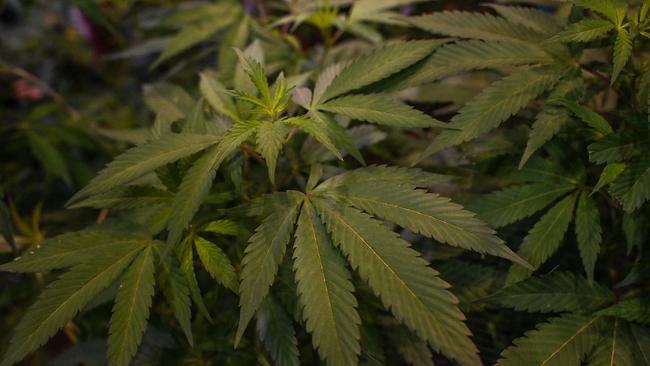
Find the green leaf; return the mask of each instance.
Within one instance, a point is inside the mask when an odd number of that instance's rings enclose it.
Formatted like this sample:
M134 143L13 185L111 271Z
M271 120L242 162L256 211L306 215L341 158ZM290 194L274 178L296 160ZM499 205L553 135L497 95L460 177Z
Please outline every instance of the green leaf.
M337 245L348 258L353 267L358 270L362 278L367 281L374 292L382 301L385 307L391 310L394 315L422 338L428 340L435 349L462 364L475 364L479 362L477 349L469 338L470 332L463 322L464 316L457 306L457 299L446 289L450 286L438 277L438 273L429 267L426 261L420 258L418 253L410 248L409 243L401 239L398 235L376 220L356 209L340 205L336 206L321 200L314 200L314 204Z
M249 36L251 32L251 17L246 12L242 12L241 16L235 20L237 26L231 26L228 32L220 42L218 54L218 61L219 71L223 77L223 80L231 81L234 76L238 61L238 57L234 51L233 53L233 48L244 48L248 42Z
M41 294L33 305L28 309L15 329L9 346L0 366L7 366L13 365L41 346L69 321L73 319L81 309L103 290L109 286L124 271L134 258L144 247L135 245L130 251L119 253L107 254L97 258L93 261L82 263L74 267L50 285Z
M0 270L18 272L42 272L69 267L91 261L101 256L128 251L135 247L146 245L151 239L149 234L144 232L142 228L131 225L104 224L90 227L80 231L63 234L46 240L35 248L28 251L24 256L15 258L14 261L1 265Z
M168 255L164 258L160 258L161 262L158 268L159 272L161 289L168 303L171 307L177 320L187 339L192 348L194 344L191 327L191 307L190 290L187 282L174 255Z
M151 67L153 69L165 61L198 44L208 39L218 31L230 25L237 17L238 9L227 3L221 3L207 6L212 8L209 13L214 13L219 15L199 22L193 22L183 28L180 32L176 34L162 54L156 60Z
M629 324L630 328L630 338L634 348L637 361L637 364L640 365L646 366L650 365L650 332L647 327L641 327L637 325L633 324Z
M608 163L603 170L598 181L591 194L593 194L597 192L605 186L611 183L626 169L627 165L623 163Z
M312 336L312 342L321 357L330 366L339 366L356 365L359 352L359 329L360 319L356 310L357 302L353 294L354 287L350 281L350 275L341 256L332 245L329 238L312 205L307 200L303 205L295 234L294 251L294 269L300 303L303 307L303 317L306 323L306 329Z
M587 192L583 192L580 197L576 211L575 226L578 247L583 263L588 280L593 282L595 264L600 250L600 246L602 242L602 230L600 222L600 213L595 201L589 197Z
M344 160L337 147L332 140L330 133L330 127L324 120L317 118L291 117L284 120L283 121L286 125L298 127L299 128L314 138L325 147L340 160Z
M177 254L180 264L180 270L186 281L189 288L189 292L192 299L197 306L200 313L210 322L212 322L212 318L209 311L204 303L194 270L194 262L193 237L188 235L180 244L177 249Z
M182 88L170 83L163 82L144 86L143 90L144 100L149 109L156 114L156 125L153 129L153 133L154 137L159 137L162 135L170 132L172 123L185 118L191 114L191 109L195 102L193 98Z
M287 245L291 237L300 206L300 201L288 196L288 202L273 209L273 213L266 218L249 239L242 262L241 283L239 288L241 309L235 344L238 344L249 322L268 293L276 275L285 253Z
M602 331L602 336L603 340L596 346L593 352L589 357L587 361L587 366L618 366L635 365L634 343L631 338L629 326L625 323L617 319L610 321L606 329Z
M419 169L382 165L373 165L362 168L354 169L335 176L322 183L312 193L325 192L329 190L335 190L341 187L350 187L356 185L372 184L374 183L378 184L382 183L387 184L406 184L418 187L425 187L437 183L446 182L450 181L453 177L444 175L426 172Z
M237 121L239 120L239 115L231 97L227 93L227 89L218 81L217 76L212 72L207 71L200 73L200 80L199 87L202 94L206 99L212 108L217 112L224 115L229 116L232 120Z
M317 121L321 124L324 125L327 130L329 136L333 143L347 152L364 166L365 164L364 159L357 147L356 141L360 140L357 138L354 140L350 133L354 131L353 129L349 131L342 127L339 123L329 116L316 110L312 110L310 113L311 118Z
M385 46L376 50L369 54L360 57L351 63L336 76L331 83L324 91L321 96L316 100L318 93L314 93L314 100L312 104L316 106L333 98L354 90L358 89L385 78L411 65L420 60L432 52L439 44L436 40L432 41L414 41L394 43Z
M414 26L433 33L469 39L477 39L489 41L516 42L538 42L544 39L544 35L526 27L509 21L503 18L484 13L457 11L443 11L430 14L409 18L408 21Z
M488 300L499 305L512 308L518 311L539 312L543 313L550 312L585 311L598 308L614 300L614 294L604 287L596 283L592 283L584 278L569 272L553 272L553 273L536 277L532 277L504 288L488 298Z
M170 203L174 195L164 190L150 186L134 186L113 189L107 192L94 195L76 202L67 207L72 208L90 207L98 209L109 208L116 210L125 210L162 204Z
M632 55L632 41L629 32L624 28L619 28L617 36L614 47L613 66L611 80L612 85L616 80Z
M256 137L257 149L259 150L267 165L269 178L273 184L275 181L275 172L278 155L284 143L289 130L286 125L276 122L263 122L257 130Z
M12 225L11 215L9 209L3 200L3 193L0 187L0 235L4 238L5 242L9 245L14 253L17 253L17 249L14 236L14 231ZM0 270L4 270L4 266L0 266Z
M631 212L639 208L646 201L650 198L650 160L647 156L643 156L638 160L631 163L614 181L610 186L610 190L615 197L621 202L626 212Z
M420 156L418 161L448 147L454 146L477 137L495 128L517 113L546 90L550 89L565 73L565 69L554 67L549 68L525 69L494 83L460 109L458 114L452 118L450 127L456 127L461 130L446 130L439 134Z
M33 153L42 165L45 171L55 177L60 178L70 187L72 183L68 166L64 157L58 149L46 138L41 135L28 131L27 136L30 147Z
M568 314L560 317L552 318L549 322L539 325L536 330L529 331L522 337L515 340L514 345L504 350L496 366L542 365L549 366L580 366L582 358L597 344L603 320L598 317L590 317Z
M467 209L477 213L477 217L485 222L494 228L499 228L521 220L531 216L553 202L560 197L576 188L571 185L552 185L538 184L521 185L484 195L479 198L468 205Z
M650 298L646 297L635 297L633 298L625 299L609 307L597 312L597 315L610 316L619 318L627 321L645 324L650 324Z
M164 165L200 151L218 142L218 137L210 135L178 134L167 134L158 139L152 140L142 145L130 149L116 158L103 169L88 185L78 192L68 201L68 205L88 196L108 191L121 186L154 170Z
M624 162L639 154L639 147L648 140L640 137L638 132L629 130L624 130L619 132L608 134L603 138L593 143L588 146L589 156L589 160L598 164L607 163Z
M593 128L598 131L604 135L610 134L613 132L611 127L608 121L599 114L591 109L587 107L581 105L573 101L565 99L562 99L553 101L565 107L571 111L577 117L589 126Z
M205 268L215 280L225 287L237 293L238 286L237 277L235 270L226 254L216 245L200 237L196 237L194 243L197 252Z
M110 324L108 343L108 356L111 365L120 366L128 366L131 360L135 354L144 334L153 297L155 281L154 276L154 265L152 248L148 245L137 257L126 271L121 281L116 297Z
M236 48L235 51L239 57L240 65L251 81L255 86L262 96L268 106L271 102L271 95L269 86L265 71L261 63L251 57L249 57Z
M573 217L573 210L577 196L574 194L565 198L550 209L544 215L533 227L525 237L517 253L525 260L536 268L545 262L560 246ZM507 283L513 283L525 279L531 275L533 271L517 266L512 266L507 279Z
M254 133L260 122L256 121L244 121L236 124L225 134L219 143L206 151L192 166L187 172L172 203L172 215L168 224L169 235L168 244L177 242L186 226L191 220L211 188L217 170L223 161L233 153L244 142Z
M563 30L552 37L549 41L570 42L589 42L604 37L609 32L615 28L614 24L607 20L599 19L584 19L580 21L569 25Z
M565 111L556 108L550 107L541 110L537 115L532 127L527 145L519 164L520 170L532 155L536 151L555 136L559 132L562 127L571 120Z
M427 115L422 112L396 100L377 95L348 95L327 102L318 106L319 109L347 116L354 119L390 126L399 127L419 127L423 128L430 127L448 128L448 124L437 120Z
M494 231L482 222L474 217L474 213L464 210L460 205L453 203L448 199L404 184L381 184L373 182L362 184L357 184L323 192L324 194L378 216L418 233L431 237L443 243L478 252L497 256L508 259L528 268L529 265L508 248L501 239L496 236Z
M199 231L225 235L236 236L241 232L242 228L238 224L233 221L226 219L221 219L212 221L203 226L199 227Z
M549 34L553 33L559 29L559 24L557 19L553 15L548 12L543 10L525 6L509 6L494 4L484 4L487 6L495 10L500 15L512 23L516 23L544 34Z
M278 366L297 366L300 364L299 359L299 354L295 332L291 319L284 310L271 296L267 296L261 305L257 315L257 331L260 338L273 359Z

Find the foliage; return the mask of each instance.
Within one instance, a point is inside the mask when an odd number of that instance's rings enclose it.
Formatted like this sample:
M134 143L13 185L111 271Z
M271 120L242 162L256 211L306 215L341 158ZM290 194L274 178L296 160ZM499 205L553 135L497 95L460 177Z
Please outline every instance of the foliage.
M0 233L15 258L0 266L15 287L26 289L5 325L12 327L0 366L11 366L28 357L62 363L126 365L134 364L423 365L650 365L650 265L646 243L650 188L650 62L650 1L535 1L523 6L499 2L463 6L461 1L432 2L419 0L145 2L75 1L69 9L118 44L112 54L95 56L112 65L95 66L106 74L121 67L127 81L98 85L63 74L83 90L66 98L44 80L26 71L30 64L18 57L0 60L0 72L45 94L8 107L10 143L0 148L12 161L1 160L3 201L0 206ZM136 103L119 96L121 88L146 82ZM71 345L57 357L49 357L62 329ZM34 2L30 10L60 13L56 6ZM104 100L83 95L96 88L107 94ZM33 292L41 294L23 311ZM14 45L10 52L20 55L26 51ZM31 222L20 214L31 208Z

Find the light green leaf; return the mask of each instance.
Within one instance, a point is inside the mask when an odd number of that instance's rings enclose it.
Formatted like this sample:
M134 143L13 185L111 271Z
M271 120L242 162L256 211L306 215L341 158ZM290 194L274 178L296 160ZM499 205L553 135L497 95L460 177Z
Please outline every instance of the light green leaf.
M418 187L425 187L433 184L450 181L454 177L444 175L426 172L419 169L382 165L373 165L362 168L354 169L335 176L322 183L312 193L325 192L329 190L341 189L341 187L351 187L355 185L374 184L406 184Z
M215 280L225 287L237 293L238 286L237 277L235 270L226 254L216 245L200 237L196 237L194 243L198 255L205 268Z
M478 252L497 256L508 259L530 269L528 264L508 248L501 239L496 236L494 231L482 222L474 217L474 213L464 210L460 205L453 203L448 199L404 184L382 184L371 182L327 191L322 193L340 201L352 205L418 233L431 237L443 243Z
M218 142L218 137L210 135L178 134L167 134L158 139L152 140L142 145L130 149L116 158L94 177L88 185L78 192L68 201L69 205L81 199L98 193L102 193L121 186L154 170L159 167L200 151Z
M348 153L363 165L365 165L364 159L357 147L359 140L358 135L355 140L351 134L355 129L346 130L339 123L329 116L316 110L312 110L310 113L311 118L317 121L321 124L324 125L334 145L339 147Z
M188 286L190 295L195 304L196 304L199 311L209 322L212 322L212 318L209 311L204 303L194 270L194 262L193 237L188 235L180 244L176 249L180 264L180 270L185 279Z
M257 315L257 331L260 338L273 359L278 366L299 366L299 353L297 345L297 341L291 318L286 313L284 309L271 296L267 296L261 305Z
M170 83L162 82L154 84L146 85L143 87L144 100L149 109L156 114L157 121L154 127L153 132L154 137L158 137L171 131L171 123L185 118L191 114L192 107L195 103L194 99L182 88Z
M387 77L411 65L420 60L432 52L439 44L439 42L435 41L414 41L394 43L382 47L367 55L362 56L351 63L336 76L331 83L324 91L320 98L316 99L318 93L315 93L313 105L316 106L333 98L349 92L363 87Z
M572 113L586 124L596 130L605 135L611 134L613 131L608 121L598 113L587 107L579 104L573 101L565 99L562 99L553 101L569 109Z
M623 163L610 163L605 166L602 172L598 181L591 194L593 194L597 192L605 186L611 183L626 169L627 165Z
M46 240L35 248L30 250L21 257L17 257L13 261L0 266L0 270L4 271L27 272L42 272L69 267L87 262L102 256L129 251L135 247L146 245L151 239L149 234L140 227L129 225L122 225L104 224L90 227L80 231L63 234Z
M479 218L494 228L499 228L531 216L544 208L563 195L575 189L573 185L562 185L530 184L509 188L484 195L469 204L466 209L477 213Z
M418 161L441 150L475 138L495 128L517 113L545 91L551 88L565 73L567 69L554 67L525 69L494 83L460 109L458 114L452 118L450 127L456 127L461 130L446 130L439 134L420 156Z
M624 28L619 28L617 36L614 47L613 66L611 81L612 85L614 83L632 55L632 41L629 32Z
M438 34L470 39L477 39L491 41L514 42L539 42L544 39L544 35L524 26L509 21L503 18L484 13L459 11L444 11L410 18L407 20L413 25L427 31Z
M627 8L625 1L613 0L553 0L557 2L571 3L577 6L597 12L603 15L613 22L617 25L620 25L626 12Z
M162 292L172 309L177 320L187 339L192 348L194 344L191 327L191 307L190 290L186 279L181 271L175 256L168 255L163 258L159 258L161 261L158 267L160 280L160 285Z
M354 119L395 127L419 127L423 128L430 127L449 128L448 124L435 119L427 115L422 112L396 100L377 95L348 95L327 102L318 106L319 109L347 116Z
M529 331L522 337L515 340L514 345L504 350L496 366L504 366L538 365L551 366L580 366L582 358L599 342L599 333L602 328L603 319L599 317L590 317L568 314L560 317L552 318L549 322L540 324L536 330Z
M249 240L242 260L241 283L239 288L241 313L235 343L238 344L249 322L268 293L277 273L279 264L281 263L293 230L300 206L300 202L293 197L288 197L288 203L273 208L273 212L268 216L256 230Z
M546 11L532 7L524 6L509 6L494 4L484 4L487 6L495 10L501 16L513 23L519 24L543 34L551 34L559 30L560 25L557 19L550 13Z
M193 164L184 177L172 204L172 215L168 224L169 235L168 244L177 242L186 226L191 220L211 188L217 170L223 161L231 155L244 142L254 133L260 122L256 121L244 121L236 124L225 134L219 143L208 150Z
M275 172L278 155L285 141L286 137L289 132L289 128L284 124L276 122L264 122L259 127L256 134L256 140L257 148L265 160L267 165L269 178L273 184L275 181Z
M235 236L239 234L242 229L236 222L226 219L220 219L218 220L212 221L203 226L199 228L199 231L204 232L208 232L217 234Z
M148 246L142 251L125 272L118 289L109 329L108 348L108 356L111 365L120 366L128 366L131 360L135 354L144 334L153 297L155 281L154 276L154 265L152 247Z
M589 42L604 37L609 32L615 28L614 24L607 20L599 19L584 19L566 27L566 28L551 38L550 41L569 42Z
M248 56L238 49L234 49L239 58L240 64L252 83L253 83L264 99L264 100L268 106L271 102L271 93L265 71L261 63L255 59Z
M575 228L578 246L588 280L593 282L595 264L600 250L600 246L602 242L602 230L600 222L600 213L595 201L589 197L588 192L583 192L580 197L576 211Z
M69 321L73 319L80 310L118 277L144 247L135 245L130 251L119 253L110 254L97 258L92 262L88 262L77 265L54 282L43 292L32 306L28 309L16 328L13 336L2 361L1 366L9 366L15 364L27 355L41 346Z
M359 340L360 335L359 330L360 319L356 310L357 302L353 294L354 287L350 281L350 274L346 268L343 258L332 245L329 238L312 205L307 200L303 205L295 234L294 251L294 269L300 303L303 307L303 317L306 323L306 329L312 336L312 343L328 366L352 366L357 364L358 355L360 351Z
M410 248L409 243L401 239L398 235L376 220L356 209L340 205L333 205L323 200L314 200L314 204L331 234L333 240L346 256L352 265L369 284L376 295L380 297L385 307L391 310L395 316L421 337L429 341L434 348L460 364L467 365L479 363L478 351L469 338L470 332L463 322L464 316L457 306L458 299L446 289L450 286L438 277L438 273L429 267L426 261L420 258L418 253Z
M524 239L517 253L525 260L536 268L547 260L560 246L571 221L573 216L573 210L577 196L574 194L565 198L554 206L537 222ZM524 279L532 275L532 271L518 266L512 266L507 279L507 283L513 283Z
M200 73L200 78L199 87L202 94L206 99L212 108L217 112L224 115L229 116L232 120L237 121L239 120L238 112L231 98L227 93L227 89L218 81L217 76L212 72L207 71Z
M589 309L596 309L614 300L614 294L604 287L596 283L592 283L584 278L569 272L552 272L554 273L536 277L532 277L504 288L488 298L488 300L499 305L512 308L518 311L539 312L543 313L550 312L585 311Z

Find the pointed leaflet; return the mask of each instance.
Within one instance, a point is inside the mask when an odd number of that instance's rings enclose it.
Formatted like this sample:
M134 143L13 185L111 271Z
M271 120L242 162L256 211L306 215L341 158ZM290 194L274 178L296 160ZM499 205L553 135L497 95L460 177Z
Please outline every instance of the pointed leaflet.
M525 6L508 6L493 4L484 4L487 6L495 10L500 15L513 23L519 24L538 32L546 34L553 33L558 30L559 24L553 15L548 12L543 10Z
M207 71L200 73L200 80L199 87L202 94L206 99L212 108L219 113L228 116L235 121L239 120L237 109L231 98L227 93L227 89L219 82L216 75L212 72Z
M613 67L611 79L612 85L616 80L626 64L630 58L632 53L632 42L630 34L627 30L623 28L619 28L614 48Z
M218 137L210 135L178 134L167 134L158 139L154 140L130 149L116 158L104 169L85 187L74 195L68 202L68 205L82 198L95 194L105 192L113 188L119 187L164 165L200 151L218 142Z
M348 95L327 102L318 106L319 109L347 116L354 119L385 125L397 127L431 127L448 128L447 124L437 120L399 101L381 96L377 95Z
M563 30L555 35L550 39L551 41L570 42L589 42L604 37L607 33L615 28L614 24L607 20L599 19L585 19L569 25Z
M649 140L641 136L637 131L629 130L624 130L617 132L608 134L604 137L588 146L589 156L590 161L598 164L618 162L623 162L639 154L639 148Z
M328 366L351 366L357 364L357 358L360 351L359 340L359 329L360 319L356 309L357 302L353 294L354 287L350 281L350 274L346 268L343 258L332 245L326 232L312 205L307 200L303 205L295 234L294 251L294 268L300 303L303 307L303 317L306 323L306 329L312 336L312 343L318 350L320 357L326 361Z
M609 307L599 311L597 315L611 316L626 320L627 321L650 325L650 297L646 296L647 297L636 297L625 299Z
M265 160L267 165L269 178L273 184L275 181L275 171L278 155L283 145L289 130L287 126L281 123L268 121L261 124L256 133L256 146L262 156Z
M596 283L591 283L582 277L569 272L554 272L543 276L533 277L509 286L488 297L491 302L520 311L537 312L553 312L582 311L598 308L614 300L614 294L604 287Z
M627 10L626 2L619 0L553 0L557 2L565 2L571 3L577 6L597 12L603 15L617 25L620 25Z
M368 183L342 187L322 192L324 194L383 218L413 231L433 238L443 243L482 253L486 253L508 259L528 268L531 267L509 249L495 234L495 232L482 222L474 217L474 213L463 210L461 206L452 202L447 198L441 197L436 194L412 188L406 185L393 184Z
M520 170L532 155L536 151L555 136L565 124L569 122L570 118L565 111L551 107L542 109L538 114L534 123L533 123L528 142L519 164Z
M108 343L108 353L110 364L114 366L128 366L140 343L146 327L153 296L155 283L154 274L153 249L148 245L138 256L129 267L122 279L116 297L110 324Z
M524 239L517 253L524 259L536 268L545 262L558 249L571 222L576 198L575 194L565 198L553 207L537 222ZM526 278L532 274L532 271L518 266L512 266L508 278L508 283L513 283Z
M290 126L294 126L299 128L314 138L322 145L340 160L344 160L336 145L332 140L329 127L325 121L318 118L313 118L311 119L303 117L291 117L284 120L282 122Z
M185 279L188 286L190 295L195 304L196 304L199 311L209 322L212 322L212 318L203 301L200 288L199 288L194 269L194 264L193 237L189 236L180 243L177 249L177 255L179 258L180 270Z
M436 137L429 147L420 156L420 160L448 147L454 146L477 137L497 127L513 115L517 113L546 90L552 87L565 73L567 69L555 67L543 67L541 68L523 70L494 83L460 109L458 114L453 117L449 127L456 127L461 130L446 130Z
M646 201L650 198L650 160L645 153L640 159L630 164L617 178L610 186L610 191L622 204L626 212L631 212L637 209Z
M611 319L605 328L602 332L602 341L595 348L592 354L587 358L587 366L619 366L638 365L635 361L635 352L639 352L634 347L633 339L631 337L629 325L623 321L616 319Z
M462 38L509 42L519 42L526 41L535 43L544 40L544 35L524 26L509 21L503 18L494 16L486 13L477 13L461 11L445 11L409 18L408 21L413 25L427 31L434 33Z
M203 232L207 232L224 235L236 236L243 230L236 222L226 219L219 219L210 222L205 225L200 227L198 231Z
M415 41L392 43L376 50L369 54L362 56L354 61L337 75L328 87L324 91L319 99L314 99L313 105L317 105L328 100L343 94L363 87L372 83L380 80L405 68L420 60L429 54L439 45L439 41Z
M69 168L65 158L61 151L54 146L50 141L42 135L27 130L27 136L30 147L34 155L40 162L44 170L54 177L62 179L66 185L70 186L72 185Z
M315 110L311 110L310 113L311 118L324 126L328 134L334 145L346 151L353 157L363 165L366 165L363 157L357 147L361 139L357 136L354 140L349 132L354 132L354 129L347 130L341 126L338 122L326 114ZM357 129L361 127L360 125Z
M271 94L267 78L262 64L255 59L246 55L242 51L235 49L236 52L243 70L248 76L250 80L255 86L262 96L267 105L271 103Z
M571 185L530 184L513 187L483 195L468 205L466 209L477 213L477 217L485 222L494 228L499 228L531 216L550 204L558 198L575 189L575 187Z
M263 302L257 314L257 321L256 326L259 337L263 342L267 350L275 362L279 366L299 366L299 354L295 332L291 319L277 301L268 295Z
M15 364L27 355L41 346L82 309L97 295L111 284L124 270L131 262L134 257L142 250L144 246L134 246L128 251L109 254L90 263L86 262L74 267L50 285L27 311L17 326L1 365L8 366Z
M565 107L586 124L604 135L612 134L612 128L607 120L595 111L574 101L565 99L559 99L552 101Z
M67 206L73 208L90 207L98 209L107 208L111 208L117 210L125 210L162 204L170 203L173 196L170 192L150 186L138 186L134 185L121 188L117 188L104 193L97 194Z
M193 347L194 343L191 328L191 307L190 290L186 279L181 271L176 257L172 255L168 255L160 259L160 255L164 249L157 248L159 257L160 265L158 266L160 281L160 287L168 303L171 307L177 320L187 339L189 344Z
M592 191L592 195L597 192L605 186L611 183L626 169L627 165L623 163L610 163L605 166L602 172L597 183Z
M19 257L10 262L0 266L0 270L20 272L42 272L69 267L89 261L105 255L110 255L116 252L123 252L137 246L147 243L150 239L149 234L142 231L141 227L131 225L107 224L92 226L80 231L63 234L53 238L45 240L38 248L28 251L23 257Z
M262 222L248 242L242 262L241 283L239 288L241 313L235 343L238 344L248 323L252 318L263 300L267 295L277 273L278 267L282 261L288 243L290 239L300 206L300 201L288 196L287 202L278 208Z
M416 168L410 168L382 165L373 165L362 168L354 169L335 176L322 183L315 189L313 193L336 189L343 186L351 186L359 184L381 183L390 184L406 184L418 187L425 187L436 183L447 182L453 179L453 177L444 175L426 172Z
M175 243L180 237L183 230L197 211L212 185L217 170L223 161L228 157L245 141L252 135L261 122L254 121L244 121L236 124L225 134L219 143L208 150L192 165L183 179L172 205L172 214L168 226L169 232L168 243Z
M588 280L593 281L594 271L595 265L602 241L602 230L600 222L600 213L595 201L589 197L588 192L583 192L580 197L576 211L575 227L578 246Z
M209 241L199 237L195 237L194 243L197 252L205 268L215 280L225 287L237 293L238 284L235 270L226 254L217 246Z
M314 200L314 204L331 234L333 240L346 256L354 268L357 268L362 278L367 281L375 293L397 318L402 321L422 338L428 340L434 348L463 365L471 365L479 362L477 349L469 338L470 332L463 322L465 318L457 306L458 299L446 289L450 286L438 277L438 273L429 267L416 251L410 248L409 243L401 239L398 235L376 220L356 209L340 205L334 205L322 200Z
M351 61L343 61L331 65L327 67L321 72L316 80L314 87L313 94L309 101L309 105L315 105L321 98L326 89L330 86L332 82L344 69L348 67Z
M603 319L598 317L590 317L568 314L556 318L552 318L549 322L539 325L537 329L527 332L524 337L519 338L514 341L514 345L506 349L495 366L543 365L548 366L581 366L581 360L597 343L599 339L599 332L602 326Z

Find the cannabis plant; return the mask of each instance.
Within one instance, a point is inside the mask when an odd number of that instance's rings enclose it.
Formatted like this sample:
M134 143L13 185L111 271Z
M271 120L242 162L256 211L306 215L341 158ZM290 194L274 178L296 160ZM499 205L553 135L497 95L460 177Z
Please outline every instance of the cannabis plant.
M27 273L55 272L59 277L45 288L15 328L1 365L12 366L39 348L76 317L113 301L108 330L107 358L110 365L141 364L143 341L156 324L177 337L175 362L201 364L211 352L241 347L247 355L215 356L215 364L297 364L358 365L451 363L461 365L650 365L650 265L646 244L650 172L648 144L650 117L650 64L647 57L650 34L650 1L566 0L543 7L485 4L472 11L435 11L427 1L271 1L268 8L230 1L201 4L171 13L160 22L161 28L177 30L150 69L177 73L185 88L167 81L145 87L144 98L155 117L148 131L133 131L135 145L118 156L67 202L67 208L108 212L105 222L50 238L0 267L4 271ZM322 39L322 44L307 45L306 29ZM220 325L219 337L204 328L211 323ZM216 63L209 41L218 40Z

